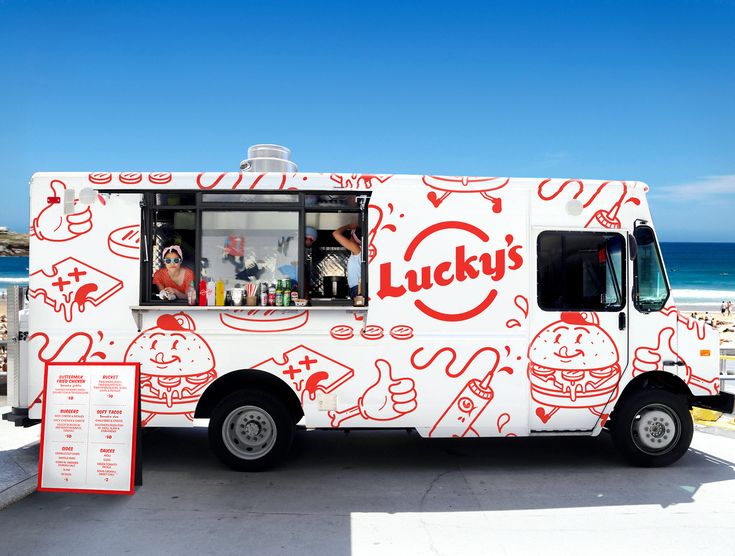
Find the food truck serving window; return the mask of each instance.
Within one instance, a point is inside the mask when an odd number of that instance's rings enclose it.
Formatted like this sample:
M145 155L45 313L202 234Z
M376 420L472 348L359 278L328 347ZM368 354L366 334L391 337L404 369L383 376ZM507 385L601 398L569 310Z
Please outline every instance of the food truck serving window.
M223 280L226 291L249 284L275 283L285 278L289 279L291 284L297 284L300 252L298 243L299 229L299 212L255 211L204 211L202 215L201 236L201 275L214 281Z
M615 233L549 231L539 234L537 245L537 256L538 304L541 309L549 311L619 311L625 306L625 240L622 235Z
M143 253L141 276L141 304L187 304L189 285L193 282L198 305L200 292L218 283L228 293L225 298L237 305L241 296L255 298L258 305L262 304L261 295L279 282L287 283L296 297L309 300L312 305L352 305L355 296L367 299L367 263L360 244L367 239L367 202L370 195L351 193L271 191L259 192L174 192L145 192L142 215ZM208 305L218 304L210 299Z
M635 261L634 287L633 298L634 305L639 311L644 313L658 311L663 308L670 294L670 290L665 275L654 231L649 226L640 226L633 230L637 245L637 253Z

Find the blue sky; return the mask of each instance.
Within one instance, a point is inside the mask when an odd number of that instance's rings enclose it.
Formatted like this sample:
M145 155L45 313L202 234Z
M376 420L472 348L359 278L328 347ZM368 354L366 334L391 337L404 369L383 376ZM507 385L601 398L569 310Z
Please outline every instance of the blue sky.
M723 0L648 2L565 1L547 2L234 2L230 3L148 2L27 2L0 0L0 224L20 231L28 227L27 180L34 171L236 170L250 143L275 142L290 146L301 171L498 175L646 180L652 187L651 206L662 241L735 241L732 224L735 200L735 2Z

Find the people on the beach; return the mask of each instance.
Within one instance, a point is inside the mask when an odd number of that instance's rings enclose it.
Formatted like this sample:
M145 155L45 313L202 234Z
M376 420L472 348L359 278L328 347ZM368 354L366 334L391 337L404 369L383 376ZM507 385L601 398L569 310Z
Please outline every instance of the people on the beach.
M727 306L726 302L723 300L721 304L721 314L724 316L726 312Z

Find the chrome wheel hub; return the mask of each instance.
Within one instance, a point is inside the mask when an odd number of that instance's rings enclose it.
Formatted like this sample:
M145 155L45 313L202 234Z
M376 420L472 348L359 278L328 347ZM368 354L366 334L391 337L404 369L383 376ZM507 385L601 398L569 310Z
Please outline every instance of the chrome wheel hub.
M636 415L631 425L631 433L633 441L639 449L648 454L660 454L670 451L677 443L681 433L681 424L677 415L668 406L657 404L651 404L642 408Z
M273 448L277 435L275 423L270 415L261 408L253 406L243 406L232 411L223 422L222 433L224 442L229 451L239 458L249 460L253 460L263 457Z

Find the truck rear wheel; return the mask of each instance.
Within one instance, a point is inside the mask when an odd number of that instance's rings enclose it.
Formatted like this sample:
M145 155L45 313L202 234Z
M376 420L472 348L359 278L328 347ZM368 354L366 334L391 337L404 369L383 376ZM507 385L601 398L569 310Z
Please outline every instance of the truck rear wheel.
M293 420L286 406L277 398L267 393L254 390L242 390L229 395L216 405L211 415L208 432L211 449L223 463L238 471L261 471L274 466L288 454L294 435L294 425Z
M645 467L661 467L669 465L680 459L689 448L693 434L693 423L685 397L662 389L653 389L639 391L630 397L613 413L611 431L615 445L628 461L635 465Z

